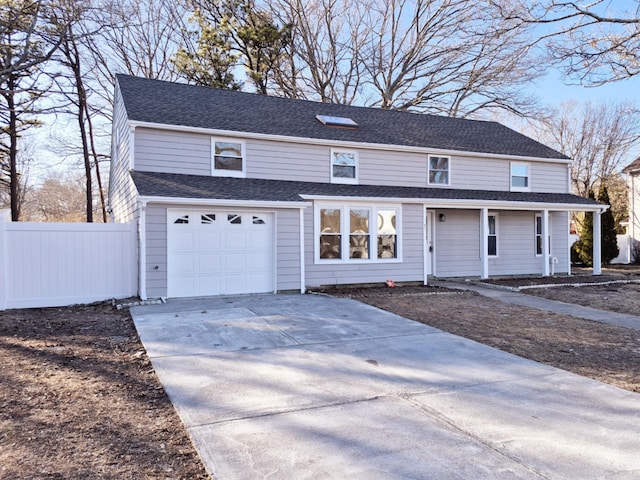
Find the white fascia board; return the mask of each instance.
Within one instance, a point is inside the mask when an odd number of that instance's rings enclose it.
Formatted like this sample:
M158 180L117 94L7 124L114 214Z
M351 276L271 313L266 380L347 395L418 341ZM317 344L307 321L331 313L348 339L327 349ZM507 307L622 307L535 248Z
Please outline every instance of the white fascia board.
M500 154L495 154L457 150L430 148L426 147L406 146L391 144L381 144L361 142L352 142L317 138L297 137L282 135L265 134L214 129L147 122L129 120L129 125L133 128L140 127L194 133L200 133L215 136L221 136L260 140L277 141L304 144L325 144L332 147L356 149L361 148L386 151L391 150L399 152L452 156L485 158L538 162L548 162L566 164L571 164L573 160Z
M373 203L380 204L387 203L422 204L428 208L457 209L465 208L474 209L480 209L484 208L504 210L540 210L544 209L556 211L569 211L602 212L610 208L606 205L593 205L558 203L532 202L511 202L499 201L440 199L418 198L363 197L359 197L343 196L345 197L331 196L301 195L302 198L316 201L342 203Z
M153 196L140 196L139 200L148 203L177 204L180 205L206 206L227 206L249 208L305 208L312 205L311 202L292 202L262 201L232 200L222 199L200 199Z

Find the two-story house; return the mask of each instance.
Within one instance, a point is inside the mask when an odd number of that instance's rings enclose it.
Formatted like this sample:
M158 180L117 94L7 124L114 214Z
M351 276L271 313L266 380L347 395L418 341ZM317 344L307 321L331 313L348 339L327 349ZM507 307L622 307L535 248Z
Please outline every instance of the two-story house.
M109 200L114 222L139 222L140 297L176 297L300 290L316 286L385 282L426 282L431 277L487 277L500 275L570 273L569 211L595 212L594 231L599 227L599 214L605 206L569 193L569 158L498 123L279 98L118 75L115 95Z
M629 252L626 252L626 257L632 262L636 262L640 261L640 156L621 171L627 175L627 183L629 195L629 216L627 228L627 234L629 238L628 244Z

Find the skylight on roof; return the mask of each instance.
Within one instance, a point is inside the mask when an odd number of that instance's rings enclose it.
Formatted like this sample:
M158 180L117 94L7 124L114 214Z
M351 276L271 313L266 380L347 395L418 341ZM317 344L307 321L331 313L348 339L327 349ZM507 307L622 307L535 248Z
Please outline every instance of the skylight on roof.
M359 127L357 123L353 120L351 118L334 116L320 115L316 115L316 119L320 121L324 125L330 127L355 128Z

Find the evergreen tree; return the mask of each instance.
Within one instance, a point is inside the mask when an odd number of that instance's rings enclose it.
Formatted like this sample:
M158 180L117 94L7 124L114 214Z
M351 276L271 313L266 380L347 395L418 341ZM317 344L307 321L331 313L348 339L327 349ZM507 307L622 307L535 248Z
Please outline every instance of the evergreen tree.
M573 247L582 263L591 267L593 263L593 213L589 212L586 212L580 230L580 237ZM591 199L595 199L594 191L590 189L587 196Z
M619 255L619 249L617 243L616 229L615 222L606 185L601 183L597 201L610 206L601 216L601 256L603 264L608 264Z

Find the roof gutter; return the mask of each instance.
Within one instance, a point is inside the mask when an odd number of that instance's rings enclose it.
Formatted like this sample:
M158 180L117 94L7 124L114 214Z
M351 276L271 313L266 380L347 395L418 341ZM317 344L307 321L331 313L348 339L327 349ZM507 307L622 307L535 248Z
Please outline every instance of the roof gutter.
M458 209L463 208L480 209L484 208L506 210L539 210L544 209L558 211L567 211L604 212L610 207L608 205L600 204L565 203L545 202L525 202L503 201L456 199L436 199L432 198L372 197L332 196L310 195L300 195L305 199L331 202L370 203L374 202L379 203L408 203L427 204L431 207L436 208L445 208Z
M329 146L343 148L365 148L373 150L393 150L399 152L467 157L500 159L539 162L550 162L566 164L572 164L572 159L565 159L499 154L480 152L472 152L461 150L443 149L423 147L348 141L344 141L320 138L297 137L282 135L266 134L195 127L129 120L129 125L133 128L139 127L184 132L259 140L276 141L303 144L320 144L325 143Z
M308 201L262 201L240 200L235 200L208 198L191 198L177 197L155 196L140 196L139 199L145 203L181 205L202 206L223 206L253 208L304 208L310 206L312 203Z

